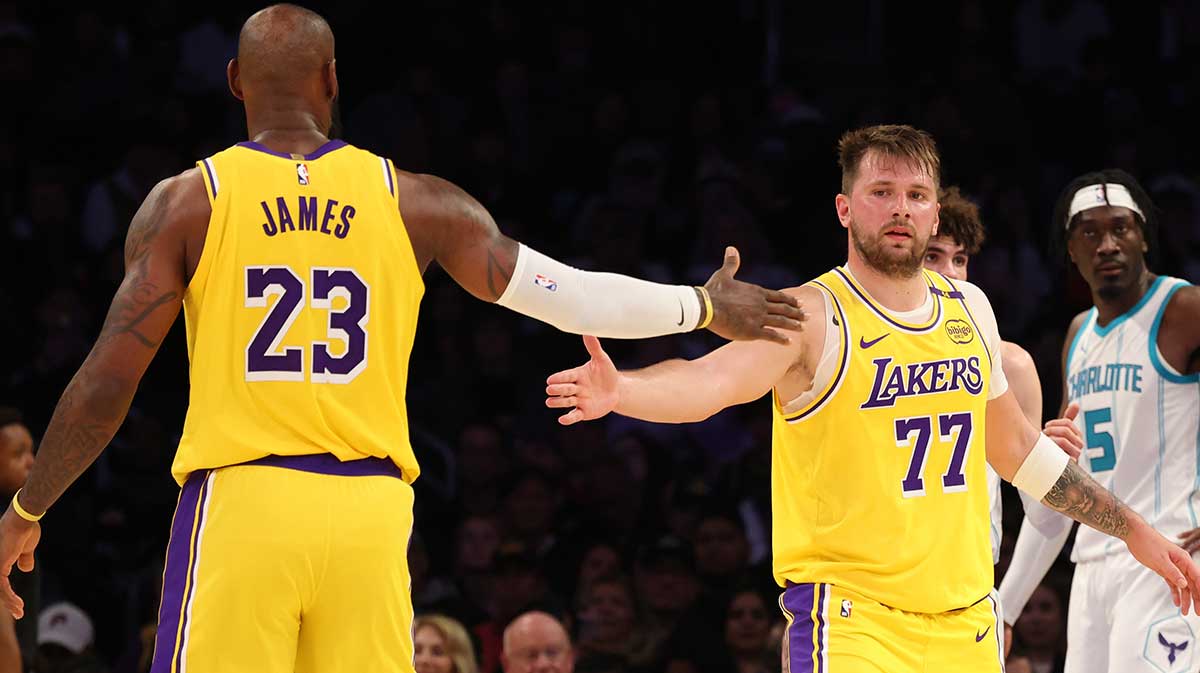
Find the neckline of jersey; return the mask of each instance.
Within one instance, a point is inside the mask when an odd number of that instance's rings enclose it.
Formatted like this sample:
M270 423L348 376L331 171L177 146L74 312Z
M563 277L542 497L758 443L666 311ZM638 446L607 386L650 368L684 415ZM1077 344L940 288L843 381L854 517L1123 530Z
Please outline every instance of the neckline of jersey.
M309 154L304 155L300 158L305 161L312 161L340 148L349 145L345 141L338 139L328 141ZM275 151L259 143L252 141L237 142L237 146L242 147L285 159L290 159L295 160L294 155Z
M1093 331L1097 335L1101 337L1105 336L1118 326L1139 312L1154 295L1162 282L1166 276L1159 275L1135 305L1125 312L1113 319L1108 325L1101 327L1098 322L1098 308L1092 307L1097 313L1092 322Z
M929 298L919 307L910 311L896 312L889 309L873 297L859 282L847 265L833 269L841 275L845 284L879 317L896 327L911 332L924 333L934 328L941 320L942 306L941 297L932 291L936 287L926 269L920 270L930 290ZM918 321L908 318L913 314L928 316Z

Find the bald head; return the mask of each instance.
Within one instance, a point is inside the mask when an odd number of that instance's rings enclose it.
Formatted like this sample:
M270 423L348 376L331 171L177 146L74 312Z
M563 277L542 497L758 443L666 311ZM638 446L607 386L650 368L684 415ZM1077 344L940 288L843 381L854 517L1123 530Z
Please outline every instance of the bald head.
M313 11L291 4L276 4L254 13L243 25L239 38L237 59L243 88L252 91L258 89L283 92L299 92L307 86L320 81L325 67L334 59L334 40L332 31L326 20Z
M511 622L504 632L501 660L505 673L571 673L574 668L574 656L566 630L556 618L544 612L526 612Z

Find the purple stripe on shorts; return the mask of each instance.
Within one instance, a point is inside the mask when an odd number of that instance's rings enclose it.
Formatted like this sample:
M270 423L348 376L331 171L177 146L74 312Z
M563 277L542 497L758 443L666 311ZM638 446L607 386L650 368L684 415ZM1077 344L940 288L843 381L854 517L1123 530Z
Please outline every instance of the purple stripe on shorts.
M197 521L197 512L202 503L202 493L208 471L199 471L191 474L181 490L172 524L165 562L162 593L151 673L170 673L174 656L176 652L180 618L185 599L184 593L191 568L191 545Z
M391 476L402 479L402 470L389 458L368 457L344 462L330 453L315 454L292 456L269 455L243 464L279 467L335 476Z
M814 627L812 612L817 585L811 584L791 585L784 591L783 606L793 617L793 621L788 627L787 639L789 651L790 673L815 673L813 639Z
M303 160L314 160L328 153L347 145L346 141L338 140L330 140L312 152L303 156ZM287 159L291 159L292 155L287 153L279 152L272 150L264 145L253 141L244 141L236 144L239 146Z
M180 632L180 645L177 649L176 664L176 671L183 669L182 659L185 655L186 636L189 623L188 609L195 591L195 570L200 554L200 536L203 530L205 506L210 494L210 489L202 486L200 498L197 508L198 512L194 536L195 540L191 563L188 568L189 580L188 590L184 598L184 608L181 615L183 622ZM207 474L203 483L208 484Z
M817 639L816 650L816 660L815 669L819 673L824 670L824 656L826 649L826 644L823 639L825 635L825 617L826 603L829 593L829 585L823 584L819 586L819 594L817 610L817 622L815 627Z

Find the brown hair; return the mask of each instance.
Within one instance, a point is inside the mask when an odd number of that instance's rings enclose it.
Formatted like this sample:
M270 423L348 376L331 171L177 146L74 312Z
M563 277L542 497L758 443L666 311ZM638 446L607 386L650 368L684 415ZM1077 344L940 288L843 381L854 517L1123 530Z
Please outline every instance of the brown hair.
M911 161L922 167L933 177L936 185L940 180L940 157L931 134L908 125L876 125L848 131L838 141L839 162L842 172L842 193L849 195L863 158L872 150L887 156Z
M938 235L948 237L961 246L968 255L974 255L979 251L986 237L978 205L961 194L959 187L951 186L944 189L938 196L940 204Z

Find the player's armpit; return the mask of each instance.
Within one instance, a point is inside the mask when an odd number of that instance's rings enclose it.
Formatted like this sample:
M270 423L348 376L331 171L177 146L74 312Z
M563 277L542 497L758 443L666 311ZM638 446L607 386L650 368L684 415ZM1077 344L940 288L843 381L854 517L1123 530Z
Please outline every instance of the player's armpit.
M179 312L185 287L185 250L187 234L195 227L206 224L209 211L203 185L196 169L159 183L149 194L131 221L125 248L125 276L114 297L98 339L60 399L41 444L38 458L21 495L23 505L34 514L44 512L95 458L108 443L124 419L139 382Z

